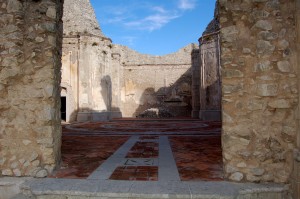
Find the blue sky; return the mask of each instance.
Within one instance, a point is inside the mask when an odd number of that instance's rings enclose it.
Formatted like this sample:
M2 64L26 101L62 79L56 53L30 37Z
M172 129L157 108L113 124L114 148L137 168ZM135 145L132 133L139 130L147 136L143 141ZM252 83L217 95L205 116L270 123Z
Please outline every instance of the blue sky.
M197 43L199 38L206 27L213 17L214 12L215 0L91 0L94 9L102 30L105 35L113 40L113 43L125 45L141 53L156 55L162 55L172 53L176 51L190 43Z

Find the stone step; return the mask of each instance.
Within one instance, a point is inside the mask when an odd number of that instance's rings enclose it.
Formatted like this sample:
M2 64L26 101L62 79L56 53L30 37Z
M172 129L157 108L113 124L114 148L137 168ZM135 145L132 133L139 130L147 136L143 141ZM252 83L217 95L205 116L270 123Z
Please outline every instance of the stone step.
M155 182L133 181L94 180L62 179L46 179L34 179L23 184L21 187L23 195L30 199L30 197L36 199L106 199L110 198L127 199L136 199L140 198L147 199L158 199L167 198L188 199L192 198L195 199L292 199L290 198L287 185L279 184L264 184L242 183L234 183L225 181L215 182L208 182L204 181L196 182L168 181L163 182L159 181ZM25 199L20 197L20 199Z

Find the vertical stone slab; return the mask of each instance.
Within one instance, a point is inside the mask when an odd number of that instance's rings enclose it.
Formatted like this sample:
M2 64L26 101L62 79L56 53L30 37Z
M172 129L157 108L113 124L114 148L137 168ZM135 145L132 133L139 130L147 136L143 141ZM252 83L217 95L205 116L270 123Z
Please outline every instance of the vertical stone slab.
M62 10L62 5L59 0L55 1L51 0L36 1L3 0L0 4L0 11L1 15L0 24L1 28L0 33L1 46L0 61L0 93L1 97L0 104L0 167L1 175L6 176L31 176L44 177L51 173L60 160L61 131L59 110L60 106L60 67L62 27L60 22Z
M113 118L120 118L122 117L121 108L121 87L120 89L121 83L121 70L124 70L122 69L120 61L121 61L121 57L120 53L112 53L111 55L112 61L111 59L111 64L112 72L111 70L112 84L112 96L111 115L110 117Z
M200 100L200 65L199 58L200 60L199 53L199 49L194 49L192 52L192 112L191 114L192 118L199 118Z
M295 0L278 1L268 0L242 1L244 2L223 0L219 2L221 33L222 92L222 107L223 117L222 144L226 178L233 181L270 182L287 182L292 172L293 158L293 150L296 145L296 139L297 127L295 115L299 95L298 89L297 56L295 26Z
M221 121L221 93L220 72L219 49L219 33L217 28L211 33L203 36L199 39L200 45L200 89L200 103L199 118L203 120L217 121Z

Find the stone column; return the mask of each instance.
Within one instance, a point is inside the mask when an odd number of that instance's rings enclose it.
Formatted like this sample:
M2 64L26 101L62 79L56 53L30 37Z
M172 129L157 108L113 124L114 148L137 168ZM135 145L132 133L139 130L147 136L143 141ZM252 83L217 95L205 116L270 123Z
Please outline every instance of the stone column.
M120 110L121 102L121 92L120 79L121 81L120 73L121 67L120 63L120 59L121 55L118 53L113 53L111 54L112 60L111 64L112 70L111 74L112 80L112 101L111 106L110 119L115 118L121 118L122 116L122 114Z
M199 118L200 100L200 72L199 53L199 49L194 49L192 52L192 112L191 114L192 118Z
M299 190L299 174L296 167L292 175L293 163L298 167L299 163L293 159L293 151L296 147L297 133L297 123L300 123L294 118L298 106L299 96L299 65L296 60L300 50L296 56L296 37L295 20L295 13L297 9L295 5L295 0L287 1L268 1L252 1L245 6L237 1L220 1L221 49L222 77L222 143L225 177L234 181L269 182L286 183L291 181L291 175L295 180L294 187ZM276 17L273 17L270 13L276 13ZM254 15L253 21L248 20Z
M0 26L1 26L0 37L0 111L0 175L5 176L29 176L44 177L51 173L60 160L61 133L60 116L60 67L62 29L60 21L62 12L62 6L60 2L51 0L35 1L3 0L0 3L0 11L1 15Z
M205 35L199 39L200 43L200 75L201 73L200 80L200 104L199 119L206 120L217 121L221 120L221 94L220 73L219 52L219 48L218 33L212 33L208 35Z
M79 51L79 60L78 67L79 75L78 73L79 89L78 87L79 93L79 100L78 98L79 109L77 117L77 121L90 121L92 116L91 115L92 106L91 85L90 78L91 71L90 63L89 65L90 60L89 58L90 56L86 49L87 47L87 42L85 37L80 37L79 46L80 46Z

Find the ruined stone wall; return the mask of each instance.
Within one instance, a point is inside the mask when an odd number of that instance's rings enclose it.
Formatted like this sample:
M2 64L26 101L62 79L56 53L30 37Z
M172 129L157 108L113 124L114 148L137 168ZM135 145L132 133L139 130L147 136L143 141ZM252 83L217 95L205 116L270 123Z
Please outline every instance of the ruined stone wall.
M200 52L199 56L200 62L200 100L199 98L200 103L199 118L202 120L210 120L219 121L221 118L221 94L220 67L219 36L218 29L214 32L206 34L208 35L203 35L200 39Z
M192 44L181 49L175 53L163 56L154 56L142 54L123 46L113 46L120 52L121 58L120 62L123 68L123 76L121 79L121 109L124 117L134 117L138 116L146 110L152 108L158 108L174 116L191 116L191 87L192 79L191 74L192 58L191 53L196 46Z
M78 71L79 49L79 43L80 41L78 37L68 37L70 38L65 38L63 39L62 50L62 74L61 87L65 90L66 104L66 121L69 122L76 121L77 117L78 109L78 99L79 95L78 90L78 77L79 71ZM63 96L63 93L60 95Z
M0 97L0 167L1 175L8 176L32 176L43 177L52 171L60 159L61 134L59 112L60 103L59 99L60 91L60 69L61 43L62 28L59 20L61 17L61 2L57 0L30 1L28 0L1 0L0 5Z
M63 34L68 36L73 35L75 36L82 33L100 36L104 36L101 30L98 22L93 8L89 0L64 0L63 22L64 26L63 30Z
M192 76L192 110L191 117L194 118L199 118L200 102L200 64L199 49L196 49L192 51L192 72L191 70Z
M222 136L223 154L225 169L225 174L228 179L236 181L247 181L260 182L264 181L287 182L292 171L293 156L291 151L295 148L296 134L296 127L295 112L298 101L297 70L295 38L295 0L287 0L283 1L273 0L232 1L226 0L220 0L221 48L222 82L223 132Z
M67 88L67 122L77 121L100 120L105 120L109 119L109 111L111 113L113 96L112 92L114 88L113 78L119 75L113 71L113 65L111 40L105 37L90 35L79 35L75 37L69 36L70 37L65 36L63 40L62 72L62 82L61 86Z
M62 70L62 82L61 87L66 88L67 116L66 120L69 122L76 121L107 120L111 118L112 112L118 110L117 104L119 96L112 92L117 91L116 86L118 86L118 71L113 70L120 67L116 65L112 56L112 41L104 36L96 19L94 11L89 0L66 0L64 4L63 23L64 34L63 43Z

